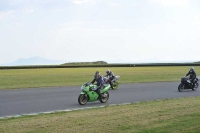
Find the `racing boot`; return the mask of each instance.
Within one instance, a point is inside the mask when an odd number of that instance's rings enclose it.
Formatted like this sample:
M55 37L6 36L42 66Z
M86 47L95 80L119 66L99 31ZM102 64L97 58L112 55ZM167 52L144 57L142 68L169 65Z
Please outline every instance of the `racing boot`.
M195 86L195 83L193 81L192 83L192 87L194 90Z
M111 89L115 89L113 87L113 84L111 84Z
M111 89L115 89L113 87L113 84L110 80L109 83L111 87Z

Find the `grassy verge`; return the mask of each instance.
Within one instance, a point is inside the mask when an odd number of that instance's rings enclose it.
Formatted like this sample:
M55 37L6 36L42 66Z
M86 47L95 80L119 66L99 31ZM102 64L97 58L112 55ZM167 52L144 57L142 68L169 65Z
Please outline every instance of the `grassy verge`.
M120 75L121 77L119 80L120 83L126 83L145 82L149 82L172 81L180 81L180 78L185 75L188 71L190 67L117 67L119 68L114 67L112 68L65 68L43 69L20 69L4 70L0 70L0 89L7 89L28 88L33 87L37 88L42 87L63 86L80 85L88 81L92 81L93 77L93 75L97 70L101 72L102 75L105 75L105 70L109 69L113 71L115 75ZM200 74L200 66L196 66L195 69L197 76L199 72Z
M100 132L121 133L159 133L163 132L164 133L186 133L191 132L196 133L200 131L200 97L195 97L191 98L186 98L167 100L136 103L130 105L112 106L108 106L104 108L91 109L87 110L80 110L76 111L59 113L34 116L27 116L16 118L0 119L0 133L17 133L32 132L30 133L38 132L43 133L66 132L75 133L79 132L86 133Z

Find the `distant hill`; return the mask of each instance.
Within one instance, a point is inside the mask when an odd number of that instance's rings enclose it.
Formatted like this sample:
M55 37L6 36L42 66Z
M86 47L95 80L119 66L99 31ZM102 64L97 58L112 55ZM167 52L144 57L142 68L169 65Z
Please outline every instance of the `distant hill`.
M10 63L0 65L3 66L17 66L32 65L59 65L67 61L54 60L46 59L41 57L35 56L37 57L26 58L22 58Z
M196 62L193 63L197 64L200 64L200 61Z
M64 65L102 65L109 64L107 62L103 61L97 61L93 62L72 62L61 64Z

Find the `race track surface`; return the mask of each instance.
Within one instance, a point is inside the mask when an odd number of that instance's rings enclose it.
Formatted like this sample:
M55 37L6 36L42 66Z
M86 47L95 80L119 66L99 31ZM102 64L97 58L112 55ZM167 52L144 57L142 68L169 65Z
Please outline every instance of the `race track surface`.
M193 91L191 90L187 90L183 92L179 92L177 88L178 88L179 82L156 82L152 83L144 83L124 84L120 84L118 90L109 90L110 97L107 103L103 103L103 104L98 101L93 102L89 102L85 105L78 105L78 97L81 91L80 86L75 86L44 88L33 88L14 90L0 90L0 117L15 115L18 115L34 113L45 112L57 110L73 109L80 108L98 106L110 104L132 103L135 102L151 100L176 98L183 97L200 96L200 90Z

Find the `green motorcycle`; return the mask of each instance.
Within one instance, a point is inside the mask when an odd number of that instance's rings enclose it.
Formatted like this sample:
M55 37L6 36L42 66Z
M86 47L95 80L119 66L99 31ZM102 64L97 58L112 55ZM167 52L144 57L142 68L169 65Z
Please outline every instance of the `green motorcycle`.
M79 96L78 98L78 102L80 105L84 105L88 102L91 102L99 100L102 104L103 103L107 102L109 98L109 94L108 91L110 87L110 85L109 84L99 91L102 93L103 97L99 96L97 92L96 93L96 89L99 87L96 85L92 84L88 82L86 83L83 85L82 85L81 89L82 91Z

